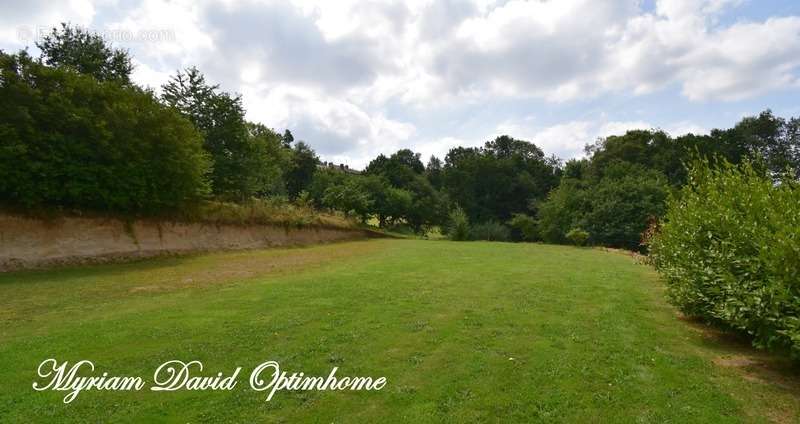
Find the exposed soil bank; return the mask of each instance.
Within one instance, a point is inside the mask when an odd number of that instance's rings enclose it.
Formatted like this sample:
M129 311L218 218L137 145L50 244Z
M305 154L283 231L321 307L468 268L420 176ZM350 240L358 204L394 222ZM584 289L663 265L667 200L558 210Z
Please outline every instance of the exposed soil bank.
M12 215L3 213L0 217L0 272L63 264L92 263L125 260L169 254L209 251L304 245L337 241L368 238L374 234L364 230L313 227L293 228L265 225L220 225L199 223L165 222L141 220L129 222L114 218L65 217L49 220Z

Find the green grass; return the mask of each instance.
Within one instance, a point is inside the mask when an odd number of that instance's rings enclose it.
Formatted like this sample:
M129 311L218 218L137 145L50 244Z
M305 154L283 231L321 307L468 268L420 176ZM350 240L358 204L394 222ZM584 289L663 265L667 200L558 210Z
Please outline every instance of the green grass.
M621 253L543 245L405 240L378 240L301 248L225 253L81 268L0 275L0 422L503 422L795 422L800 419L800 387L793 372L776 368L781 362L695 324L683 322L663 300L662 287L653 271ZM229 392L83 392L69 406L61 403L64 392L34 392L31 387L38 363L49 357L72 361L90 359L103 371L116 375L140 375L150 382L154 368L169 359L202 360L209 375L244 367L237 389ZM380 392L279 392L270 403L247 386L247 376L254 365L276 359L284 369L324 376L336 365L340 375L385 376L389 382Z

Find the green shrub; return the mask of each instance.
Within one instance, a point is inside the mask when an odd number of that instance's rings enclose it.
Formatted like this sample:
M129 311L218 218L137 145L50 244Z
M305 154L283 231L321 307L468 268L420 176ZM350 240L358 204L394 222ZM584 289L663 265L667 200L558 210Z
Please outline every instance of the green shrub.
M464 241L469 239L470 233L470 227L467 215L459 206L450 211L446 233L451 240L458 241Z
M202 197L208 190L206 176L210 168L210 162L202 147L200 135L189 122L176 112L158 103L150 92L112 82L100 82L93 77L65 69L42 66L23 52L16 55L0 54L0 182L0 200L3 204L31 209L41 209L52 206L87 210L131 213L175 210Z
M469 240L505 241L510 241L511 235L509 228L504 225L494 221L490 221L481 223L474 225L470 228L469 235Z
M514 214L512 218L508 223L511 228L513 229L516 234L515 239L527 241L534 241L538 239L537 221L533 217L523 214Z
M566 233L565 238L570 241L577 246L581 246L585 245L590 236L588 232L580 228L575 228L570 230L570 231Z
M789 348L795 358L800 358L800 224L800 189L795 181L788 179L778 184L748 163L736 166L725 163L713 169L707 161L699 161L690 170L688 183L677 196L669 200L667 214L650 242L652 262L666 279L670 301L688 315L704 318L750 334L756 346L763 348Z

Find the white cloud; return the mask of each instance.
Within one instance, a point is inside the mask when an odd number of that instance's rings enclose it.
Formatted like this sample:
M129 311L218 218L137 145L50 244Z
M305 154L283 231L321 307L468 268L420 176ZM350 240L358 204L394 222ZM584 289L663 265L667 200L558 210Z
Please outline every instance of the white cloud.
M245 86L243 92L243 100L248 106L248 119L262 122L280 131L285 128L291 129L297 139L311 141L313 146L323 159L347 163L355 167L362 167L380 153L390 153L408 146L417 129L413 124L388 118L381 112L368 111L351 102L338 98L325 96L312 88L301 88L286 86L270 87L253 87Z
M28 46L33 46L35 38L42 32L47 32L51 28L65 21L71 22L77 25L88 25L95 16L95 8L91 0L72 0L61 2L54 2L38 0L28 0L12 4L6 4L0 13L0 45L8 48L19 49Z
M531 134L530 139L548 154L553 154L565 160L584 156L585 145L594 143L597 139L615 135L621 135L629 130L638 129L651 129L651 125L644 122L613 122L591 121L573 121L544 128Z
M522 120L502 122L496 129L496 135L506 134L518 138L534 142L539 147L548 155L553 154L564 160L583 157L585 153L584 149L587 144L592 144L599 139L614 135L624 135L627 131L640 129L644 130L659 129L656 125L643 121L577 120L544 127L536 125L533 116ZM709 131L701 126L688 121L683 121L670 124L662 129L674 137L690 133L699 134L705 134Z
M736 18L735 23L720 23L720 16L747 0L657 0L654 11L646 11L641 0L598 1L594 0L418 0L400 1L254 0L144 0L137 4L109 0L48 3L34 0L3 8L0 19L0 49L20 48L16 29L23 25L53 25L63 20L98 29L169 30L175 38L146 43L116 43L130 49L136 59L135 81L154 87L162 85L177 69L196 64L212 83L219 83L225 91L242 92L249 118L280 129L290 127L298 138L306 138L326 158L349 158L352 165L364 164L371 156L405 147L440 156L456 143L473 146L493 137L496 130L534 141L548 152L568 157L581 156L585 144L602 135L648 124L614 119L615 109L599 120L579 119L572 115L545 127L530 120L503 121L508 117L539 112L512 108L506 116L486 110L487 105L506 105L523 102L574 106L585 99L639 95L673 89L688 101L719 102L740 100L800 87L800 16L786 16L757 21ZM464 136L461 121L482 121L474 136ZM686 121L673 127L679 130L707 131L701 126ZM424 119L431 114L443 117L438 122ZM448 131L457 137L439 137Z

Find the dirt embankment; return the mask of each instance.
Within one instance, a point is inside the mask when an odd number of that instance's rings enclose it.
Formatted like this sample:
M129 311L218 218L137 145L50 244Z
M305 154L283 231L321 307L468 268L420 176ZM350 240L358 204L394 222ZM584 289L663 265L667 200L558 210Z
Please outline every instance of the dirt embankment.
M365 230L309 227L293 228L265 225L222 225L198 223L162 222L141 220L129 222L113 218L65 217L47 220L0 213L0 272L62 264L89 263L115 261L169 254L209 251L304 245L366 238L374 235Z

